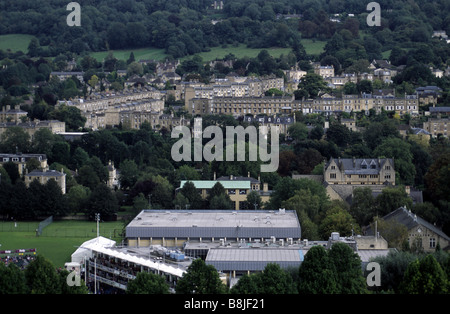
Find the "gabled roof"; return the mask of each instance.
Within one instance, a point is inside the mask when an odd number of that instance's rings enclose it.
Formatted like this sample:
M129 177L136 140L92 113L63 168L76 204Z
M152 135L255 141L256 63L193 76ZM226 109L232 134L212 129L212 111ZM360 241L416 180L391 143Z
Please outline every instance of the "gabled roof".
M349 158L337 159L331 158L326 165L327 169L333 160L338 166L340 170L347 174L378 174L380 170L381 170L385 163L389 161L391 165L394 165L394 159L362 158Z
M424 227L430 230L449 241L450 241L450 237L445 234L442 230L413 213L405 207L401 207L396 210L390 213L383 217L383 220L393 220L405 226L409 230L419 225Z

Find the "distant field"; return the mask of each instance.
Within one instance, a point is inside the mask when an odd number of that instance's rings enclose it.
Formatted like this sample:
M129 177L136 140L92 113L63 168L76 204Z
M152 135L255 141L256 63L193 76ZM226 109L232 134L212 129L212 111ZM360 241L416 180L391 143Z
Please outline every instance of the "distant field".
M38 253L49 259L56 267L63 267L65 262L70 261L71 255L83 242L96 237L96 223L84 221L56 221L44 229L42 236L36 237L36 228L40 222L18 222L16 227L13 222L0 222L0 250L17 249L25 249L36 248ZM116 222L100 222L100 235L118 241L122 240L117 236L122 227L122 222L118 221ZM116 237L114 237L114 230L116 230Z
M268 51L271 56L278 57L282 54L287 55L291 50L291 48L248 48L243 44L237 46L229 45L225 47L213 47L210 51L198 53L198 55L206 62L222 58L230 53L234 54L237 58L248 57L256 57L260 51L264 49ZM148 59L163 60L168 56L164 53L164 49L148 48L140 48L142 49L110 50L117 59L126 61L129 57L131 52L133 52L136 60L143 59ZM307 53L316 55L322 53L324 47L326 43L325 41L314 41L309 39L305 39L301 41ZM98 61L102 61L106 57L109 52L94 52L90 54ZM192 58L192 56L187 56L180 59L181 61Z
M243 44L237 45L239 46L228 45L225 47L217 47L211 48L211 51L199 53L198 54L205 62L220 59L231 53L235 55L237 58L248 57L252 58L257 56L261 50L267 50L270 55L274 57L278 57L282 54L287 55L291 50L291 48L260 48L256 49L252 48L248 48ZM191 58L191 56L188 56L181 59L182 60Z
M325 41L314 41L310 39L302 39L301 42L304 47L307 54L314 55L318 55L322 53L327 42Z
M133 52L136 60L143 59L147 59L164 60L168 56L164 53L164 49L150 48L142 48L138 49L116 50L111 50L115 58L125 61L129 59L130 53ZM90 54L93 57L98 61L102 61L108 55L109 51L104 51L100 52L94 52Z
M241 58L246 56L255 58L262 49L247 48L244 44L241 44L236 47L232 45L228 45L227 47L213 47L209 52L202 52L198 54L205 62L222 58L232 52L236 57ZM111 51L118 60L128 60L131 52L133 52L136 60L145 59L164 60L167 56L164 51L164 49L152 48L142 48L138 49L112 50ZM6 35L0 35L0 49L7 51L9 49L13 52L20 51L27 53L30 40L33 38L33 35L19 34L10 34ZM316 55L321 53L326 43L325 41L314 41L310 39L303 39L302 42L307 53L310 54ZM282 54L288 54L291 50L291 48L262 48L267 50L273 57L278 57ZM90 54L94 58L99 61L102 61L110 51L103 51L101 52L94 52ZM191 55L180 59L182 60L193 57Z
M28 46L31 40L34 36L33 35L19 34L8 34L6 35L0 35L0 49L6 51L9 49L13 52L21 51L25 53L29 52L28 51Z

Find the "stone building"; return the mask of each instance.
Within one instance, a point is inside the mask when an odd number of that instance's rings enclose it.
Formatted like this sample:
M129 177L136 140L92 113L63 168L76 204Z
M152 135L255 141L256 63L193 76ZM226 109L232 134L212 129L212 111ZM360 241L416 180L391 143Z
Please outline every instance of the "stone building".
M54 170L48 170L44 169L46 170L33 170L32 172L24 174L25 183L27 187L35 180L36 180L41 184L45 184L51 179L55 180L60 187L63 194L67 193L66 192L66 175L62 168L61 172Z

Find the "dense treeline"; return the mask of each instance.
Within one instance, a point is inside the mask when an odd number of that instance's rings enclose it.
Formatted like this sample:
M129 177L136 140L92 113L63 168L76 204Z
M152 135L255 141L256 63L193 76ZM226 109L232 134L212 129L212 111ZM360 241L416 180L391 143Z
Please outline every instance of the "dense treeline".
M83 279L80 279L80 286L74 285L70 286L66 283L69 275L69 271L62 269L58 269L47 259L41 255L29 255L27 256L7 256L0 258L0 290L1 294L87 294L88 290Z
M67 27L66 18L69 13L66 9L67 1L63 0L47 1L39 4L29 0L19 0L12 3L0 3L0 34L9 34L18 33L35 35L43 48L40 55L54 56L69 51L79 53L86 51L98 51L112 49L150 47L164 48L167 53L175 58L204 51L217 46L236 43L244 43L251 47L289 47L301 38L328 39L343 29L348 30L352 36L358 36L358 30L369 31L386 50L391 49L393 44L429 43L433 30L444 30L450 33L450 8L447 1L379 1L382 12L382 27L368 27L365 19L368 13L366 6L369 1L311 0L278 1L234 0L224 1L223 10L212 10L212 0L185 1L177 0L165 1L139 0L115 1L79 1L82 8L82 27ZM328 19L331 15L346 13L355 15L336 24ZM298 18L285 19L288 14L301 14L300 23ZM217 21L214 25L211 20Z

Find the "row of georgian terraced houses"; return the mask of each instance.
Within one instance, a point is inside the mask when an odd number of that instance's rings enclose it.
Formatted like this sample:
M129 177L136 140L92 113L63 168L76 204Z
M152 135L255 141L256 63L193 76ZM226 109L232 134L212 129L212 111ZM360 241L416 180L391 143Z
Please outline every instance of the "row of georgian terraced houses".
M389 111L394 111L401 116L407 113L414 116L419 114L419 101L417 95L394 96L391 92L379 91L370 94L352 95L344 95L341 97L337 97L325 94L315 99L307 99L297 100L291 96L272 96L250 97L223 97L201 98L192 98L186 106L186 110L193 115L216 114L227 114L235 116L264 114L271 115L290 114L296 111L300 111L304 114L315 113L324 113L328 115L343 112L367 112L374 109L379 114L382 110Z

